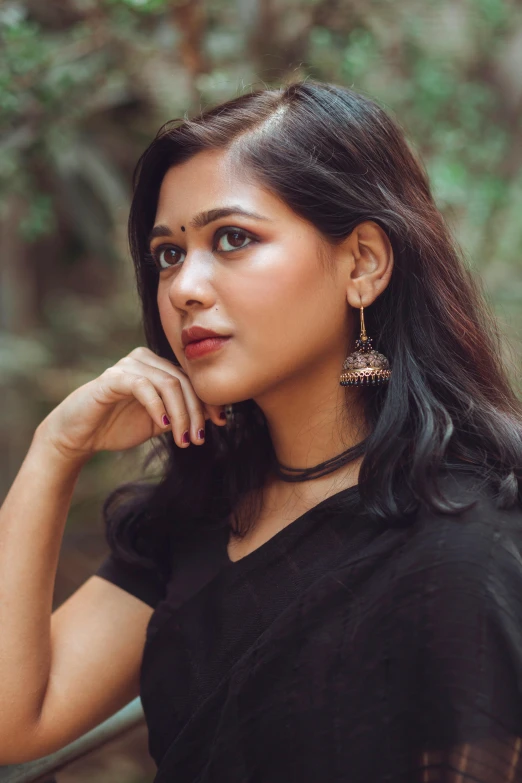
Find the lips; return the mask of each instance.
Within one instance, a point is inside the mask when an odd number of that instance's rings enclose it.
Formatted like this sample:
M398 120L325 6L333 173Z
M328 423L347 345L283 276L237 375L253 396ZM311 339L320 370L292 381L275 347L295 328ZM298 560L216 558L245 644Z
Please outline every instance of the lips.
M198 325L193 325L192 327L183 329L181 335L182 342L184 347L188 344L194 341L197 341L212 337L217 337L221 338L230 336L223 333L216 332Z
M185 347L185 356L189 359L197 358L220 349L230 340L230 336L211 336L203 339L190 342Z

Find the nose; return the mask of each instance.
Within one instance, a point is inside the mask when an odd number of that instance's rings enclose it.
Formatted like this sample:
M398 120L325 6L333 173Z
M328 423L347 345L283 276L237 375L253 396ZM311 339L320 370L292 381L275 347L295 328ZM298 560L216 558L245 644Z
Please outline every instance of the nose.
M213 273L212 256L206 252L194 250L186 255L178 271L173 275L169 284L169 297L173 306L179 309L185 309L193 304L199 304L205 306L211 306L215 297L213 283Z

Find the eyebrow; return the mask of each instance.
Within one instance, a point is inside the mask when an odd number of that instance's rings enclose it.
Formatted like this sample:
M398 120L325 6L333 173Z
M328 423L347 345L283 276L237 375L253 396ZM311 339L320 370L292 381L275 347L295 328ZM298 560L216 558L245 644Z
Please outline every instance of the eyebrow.
M204 227L210 223L222 218L232 215L240 215L258 220L269 221L270 219L254 212L248 211L238 206L217 208L202 212L198 214L191 220L189 224L192 228L199 229ZM149 244L155 238L161 236L173 236L173 233L168 226L159 224L155 226L150 233L148 240Z

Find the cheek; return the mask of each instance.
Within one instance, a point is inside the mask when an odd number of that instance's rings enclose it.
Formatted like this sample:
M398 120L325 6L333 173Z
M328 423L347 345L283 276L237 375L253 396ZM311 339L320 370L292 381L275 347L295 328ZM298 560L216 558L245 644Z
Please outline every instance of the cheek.
M300 253L295 248L286 252L283 257L271 264L267 264L262 273L252 280L248 299L259 308L259 312L264 314L267 319L274 319L288 323L295 323L298 328L302 328L306 313L314 314L323 306L328 294L325 284L315 258L309 258L304 252Z
M337 296L336 291L326 279L318 265L317 259L306 257L304 251L300 256L294 247L292 256L290 250L271 259L266 259L263 269L240 280L236 279L234 289L230 291L230 313L237 326L239 342L245 350L250 360L260 369L260 364L273 368L275 359L286 368L288 363L298 363L310 353L315 354L318 348L323 349L325 340L331 340L335 321L343 318L342 313L337 313L338 306L342 309L342 296Z
M177 339L179 339L179 325L176 321L176 315L168 294L168 289L160 286L158 290L157 299L156 298L160 320L165 334L171 345L176 344L174 338L177 334Z
M269 247L264 251L257 253L254 262L243 270L244 274L232 276L230 293L234 300L242 304L246 312L252 315L256 312L261 317L272 318L276 315L285 318L285 312L298 311L318 292L321 285L317 267L317 260L310 257L310 247L301 247L296 240L287 247L280 245Z
M158 288L158 292L156 300L159 313L162 323L166 323L165 322L164 316L166 316L167 310L166 308L167 300L166 292Z

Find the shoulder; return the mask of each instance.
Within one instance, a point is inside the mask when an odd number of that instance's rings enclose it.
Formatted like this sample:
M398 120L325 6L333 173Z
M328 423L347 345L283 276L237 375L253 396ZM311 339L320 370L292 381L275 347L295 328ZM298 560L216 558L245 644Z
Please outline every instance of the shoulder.
M452 503L459 504L461 509L454 513L436 512L423 507L418 510L410 530L409 549L421 552L437 554L439 561L444 554L448 560L462 556L481 561L489 558L493 552L506 547L511 550L522 545L522 507L518 504L510 508L503 508L499 506L495 492L487 482L472 473L446 473L441 477L440 486L445 498Z
M394 567L396 588L401 592L415 592L417 602L436 603L439 609L449 603L467 608L472 601L479 602L484 606L501 601L522 612L522 510L519 505L509 509L499 508L494 492L485 482L470 474L451 473L444 476L440 485L448 499L470 506L459 513L449 514L420 509L410 527L406 530Z

